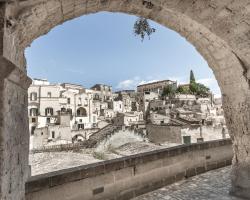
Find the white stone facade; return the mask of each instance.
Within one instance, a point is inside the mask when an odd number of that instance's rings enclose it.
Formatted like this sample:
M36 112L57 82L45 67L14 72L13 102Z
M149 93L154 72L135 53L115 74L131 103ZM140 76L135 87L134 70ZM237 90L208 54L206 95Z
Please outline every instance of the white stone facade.
M114 118L114 124L120 126L129 126L138 124L143 121L143 112L129 112L125 113L118 113L116 118Z
M28 98L29 124L30 134L33 136L35 133L35 128L41 129L48 127L48 130L56 127L59 129L61 139L70 141L71 139L70 130L89 129L97 127L98 115L93 112L93 94L89 92L87 94L83 87L78 85L70 84L51 84L45 80L40 80L36 79L33 83L28 90L29 100ZM64 114L71 116L67 119L68 121L68 130L61 126L61 119ZM56 139L60 137L55 136ZM37 146L36 144L31 146ZM68 132L67 134L62 134ZM37 136L38 134L34 135Z

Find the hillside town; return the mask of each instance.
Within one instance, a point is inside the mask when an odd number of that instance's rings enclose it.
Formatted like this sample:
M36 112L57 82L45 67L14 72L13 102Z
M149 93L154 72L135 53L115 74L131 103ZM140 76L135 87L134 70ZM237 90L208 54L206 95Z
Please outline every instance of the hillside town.
M29 112L30 150L61 144L71 144L78 143L89 140L94 135L101 134L106 127L114 126L123 129L129 129L139 133L150 142L158 145L169 144L187 144L229 137L225 123L223 112L221 98L215 98L208 88L201 84L196 83L192 70L190 73L190 82L186 84L178 84L177 81L165 80L139 85L136 90L113 91L111 86L101 84L97 84L88 89L80 85L70 83L52 84L48 81L44 79L33 79L33 82L28 91L29 99L28 108ZM102 142L101 138L98 142Z

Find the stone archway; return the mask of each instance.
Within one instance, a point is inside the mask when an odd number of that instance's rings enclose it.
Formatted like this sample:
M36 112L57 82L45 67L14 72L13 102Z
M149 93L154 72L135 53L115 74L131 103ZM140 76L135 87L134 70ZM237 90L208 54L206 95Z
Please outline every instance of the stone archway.
M250 26L249 22L250 16L250 0L195 0L191 1L183 0L36 0L4 0L0 5L0 24L1 30L0 35L1 39L0 46L1 77L0 88L1 96L0 101L1 105L0 144L0 157L2 161L0 165L0 192L1 199L24 199L24 185L28 175L28 143L29 139L27 115L27 91L30 81L26 74L24 50L33 40L49 31L54 27L68 20L87 14L101 11L120 12L146 17L178 32L197 48L200 53L207 61L214 73L223 94L223 104L228 128L233 140L234 154L232 184L233 193L241 196L250 197L250 91Z
M77 112L76 116L79 117L87 117L87 112L85 108L81 107L80 106L77 110Z

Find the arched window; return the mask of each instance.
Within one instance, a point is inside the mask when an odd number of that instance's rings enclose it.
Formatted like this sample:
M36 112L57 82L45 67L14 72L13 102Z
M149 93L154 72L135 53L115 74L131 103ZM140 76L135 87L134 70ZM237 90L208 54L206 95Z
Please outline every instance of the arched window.
M36 92L32 92L31 94L30 92L30 101L36 101L37 99L37 93Z
M31 108L29 111L30 116L33 117L38 116L38 109L36 108Z
M77 109L77 116L80 117L86 117L87 116L87 112L85 108L81 107Z
M45 111L45 115L48 116L52 116L53 114L53 108L46 108Z

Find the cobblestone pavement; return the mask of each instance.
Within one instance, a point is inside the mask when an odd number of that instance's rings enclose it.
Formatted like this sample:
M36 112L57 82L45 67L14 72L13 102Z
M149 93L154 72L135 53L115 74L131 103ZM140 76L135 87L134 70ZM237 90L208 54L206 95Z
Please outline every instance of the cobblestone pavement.
M241 200L240 198L232 197L228 193L230 186L230 167L226 167L220 169L208 172L191 178L165 187L146 194L135 198L132 200Z

